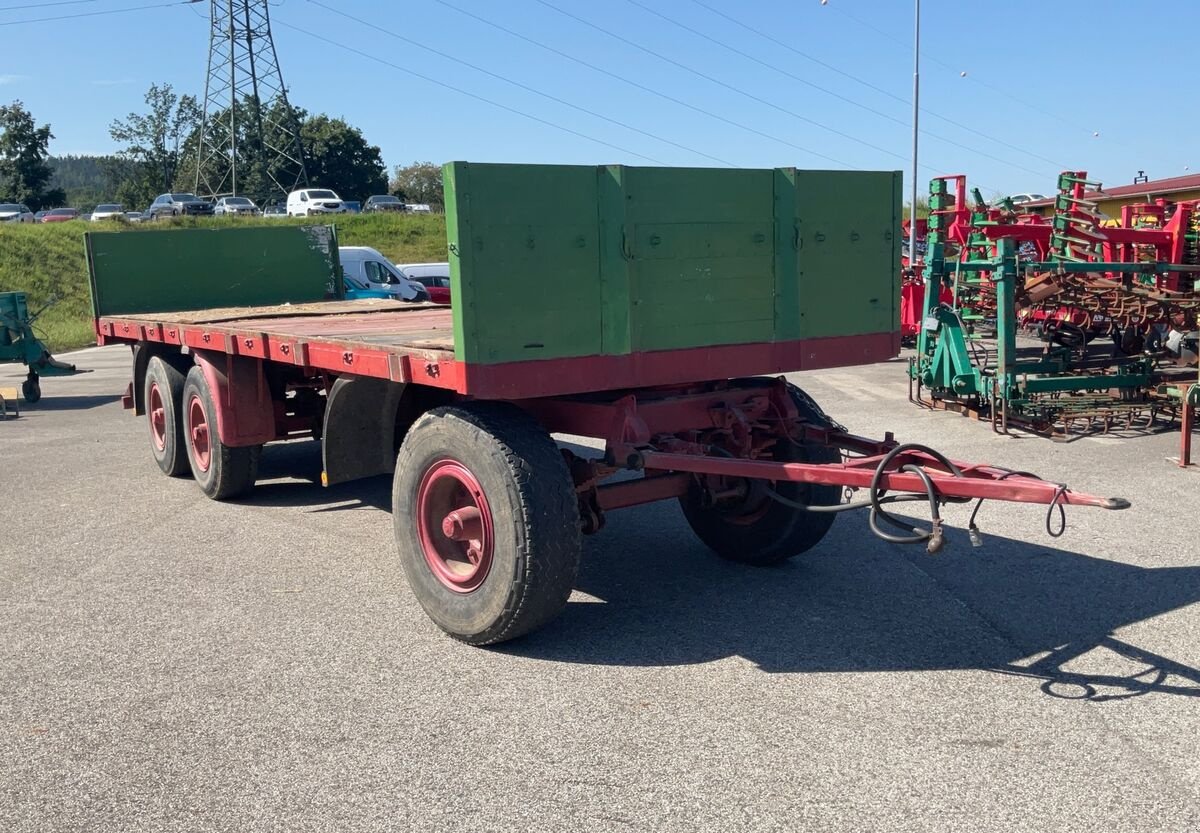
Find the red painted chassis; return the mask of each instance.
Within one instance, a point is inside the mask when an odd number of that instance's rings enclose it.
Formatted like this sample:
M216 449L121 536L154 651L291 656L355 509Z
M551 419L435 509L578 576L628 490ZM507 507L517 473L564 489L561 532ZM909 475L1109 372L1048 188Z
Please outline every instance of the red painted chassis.
M317 435L326 441L326 484L384 473L395 458L395 446L363 452L339 425L345 408L333 407L340 388L356 380L381 382L376 398L358 399L354 410L386 409L398 430L358 431L372 442L392 443L427 407L490 398L507 401L533 415L548 432L593 438L606 444L603 459L586 459L565 451L577 490L584 531L599 530L606 511L685 495L697 487L716 500L740 500L751 482L790 482L868 490L873 500L887 492L923 495L935 502L983 499L1118 509L1128 502L1074 492L1056 483L994 466L956 463L923 448L899 451L890 435L881 441L856 436L799 409L785 381L760 378L679 381L740 366L759 373L795 367L863 363L857 355L788 364L795 357L820 354L811 343L801 346L734 346L633 359L631 381L671 380L645 387L586 392L588 385L609 380L612 374L594 359L564 360L561 367L502 371L502 375L478 376L474 395L464 393L472 371L443 351L390 352L371 348L370 343L311 339L209 325L191 326L138 319L99 319L97 327L100 343L128 343L135 346L134 380L125 404L141 413L146 409L138 395L149 356L187 352L201 369L215 400L217 434L228 447L252 446L283 439ZM840 464L774 460L772 449L784 441L839 449ZM538 392L563 383L538 381L546 373L569 375L577 392L541 397ZM894 350L895 335L865 338L867 356ZM642 471L641 478L605 482L621 470Z

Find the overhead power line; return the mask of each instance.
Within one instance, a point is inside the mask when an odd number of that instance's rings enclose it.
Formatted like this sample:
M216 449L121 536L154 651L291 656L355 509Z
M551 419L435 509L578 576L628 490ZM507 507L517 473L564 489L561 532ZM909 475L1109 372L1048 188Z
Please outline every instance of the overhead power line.
M0 12L19 10L22 11L26 10L39 9L50 7L72 5L78 5L96 2L101 2L101 0L52 0L52 2L26 3L14 5L0 6Z
M895 158L906 160L904 156L837 129L714 77L666 56L610 30L563 9L545 0L534 0L539 4L662 61L761 104L848 140Z
M312 4L400 41L519 88L585 114L693 154L730 167L736 167L735 163L664 137L550 94L447 53L433 48L380 26L330 6L318 0L307 0Z
M663 161L589 135L542 118L423 74L345 44L275 18L275 24L287 28L334 47L341 49L358 57L367 59L440 87L444 88L560 131L573 135L631 156L661 165L665 164Z
M733 46L679 21L674 18L648 6L638 0L625 0L630 4L666 22L722 48L804 85L872 114L902 126L907 126L909 122L869 106L861 102L814 83L798 75ZM921 133L937 140L999 163L1038 176L1044 176L1045 172L1037 171L1020 164L984 152L946 137L923 129Z
M692 3L731 23L826 69L896 101L907 104L910 100L800 50L791 44L743 21L701 0L691 0ZM922 107L921 112L973 134L1035 159L1055 166L1061 170L1069 166L965 124L956 119ZM937 135L923 130L924 134L939 138Z
M855 168L852 164L763 131L706 109L702 108L592 63L462 8L445 0L434 0L440 4L457 12L494 28L520 40L540 48L598 73L622 82L634 88L755 135L781 144L847 168Z
M973 73L966 75L968 81L979 85L1022 106L1031 111L1047 117L1074 131L1080 130L1078 121L1065 118L1061 112L1055 112L1031 102L1025 97L1015 95L1001 87L983 80ZM876 33L885 39L907 48L907 42L886 31L879 28L845 10L840 3L831 7L854 22ZM961 69L948 63L934 55L921 51L921 58L950 70L961 73ZM1118 139L1108 140L1139 153L1144 152L1145 148L1137 148ZM1094 137L1100 134L1094 129L1087 126L1086 131ZM1061 166L1068 169L1073 166Z
M153 4L115 9L109 9L38 18L34 18L12 21L0 22L0 27L75 19L125 13L187 5L199 0L175 0L175 2Z

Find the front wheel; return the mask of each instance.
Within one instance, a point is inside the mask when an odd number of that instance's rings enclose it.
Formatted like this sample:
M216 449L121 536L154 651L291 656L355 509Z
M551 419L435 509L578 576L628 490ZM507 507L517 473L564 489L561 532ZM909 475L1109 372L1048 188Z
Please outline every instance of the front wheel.
M221 441L218 431L214 398L201 368L194 365L187 375L182 394L183 427L189 462L194 478L205 495L215 500L223 500L240 496L251 490L255 483L261 446L230 447Z
M581 530L575 489L562 456L549 434L528 414L510 405L474 403L434 409L420 417L405 436L397 460L393 490L393 520L401 564L413 593L429 617L450 636L475 646L505 642L541 627L562 611L575 584L581 552Z
M713 499L714 490L697 478L687 494L680 498L682 510L690 526L703 543L723 558L756 566L775 565L815 547L834 524L836 513L807 511L799 506L835 506L841 502L840 487L781 481L776 482L746 479L727 480L715 491L722 497ZM838 463L842 460L840 449L815 443L799 443L789 438L781 438L770 450L770 457L774 462ZM789 386L794 401L800 413L808 422L831 428L832 423L799 388ZM776 495L789 503L777 500Z

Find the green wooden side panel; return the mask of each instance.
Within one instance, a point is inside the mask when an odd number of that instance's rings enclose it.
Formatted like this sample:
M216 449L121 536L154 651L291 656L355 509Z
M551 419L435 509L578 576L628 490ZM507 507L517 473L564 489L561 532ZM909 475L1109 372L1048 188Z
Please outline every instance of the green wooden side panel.
M559 166L459 163L448 163L444 170L447 202L447 227L451 256L451 290L454 303L456 358L467 362L490 363L600 354L602 350L601 296L597 168L590 166Z
M774 339L774 262L773 173L767 170L660 168L627 168L625 174L627 263L630 275L630 317L631 347L635 352L737 343L768 342Z
M86 239L94 314L98 316L312 302L342 295L336 233L331 226L281 226L237 229L184 229L157 231L87 233Z
M897 331L900 178L898 173L514 165L455 163L444 167L457 357L465 362L492 363L651 351Z
M801 338L842 336L896 331L899 326L899 299L901 174L895 172L821 171L796 170L795 176L798 256L797 289L799 294Z

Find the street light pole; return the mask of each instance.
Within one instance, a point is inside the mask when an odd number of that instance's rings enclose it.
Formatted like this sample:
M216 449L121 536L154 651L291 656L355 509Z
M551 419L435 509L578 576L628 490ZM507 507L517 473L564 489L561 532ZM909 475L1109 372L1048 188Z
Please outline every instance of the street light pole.
M917 252L917 209L918 179L919 74L920 28L920 0L914 0L914 44L913 67L912 124L912 172L910 214L909 259L910 269L916 274Z

